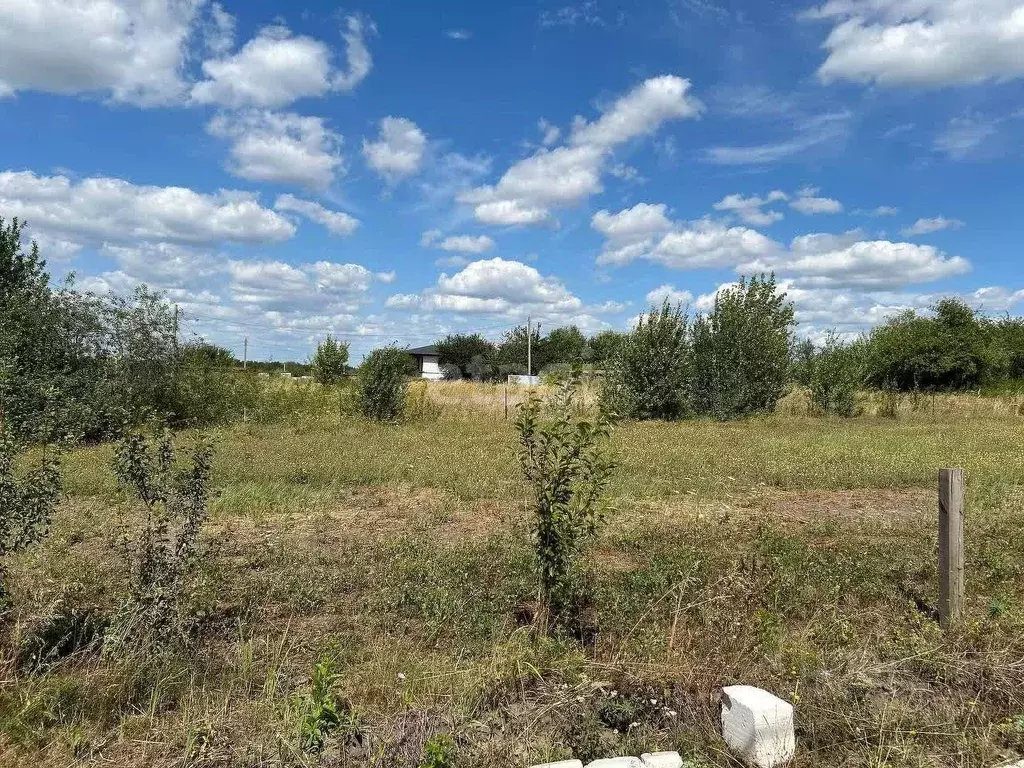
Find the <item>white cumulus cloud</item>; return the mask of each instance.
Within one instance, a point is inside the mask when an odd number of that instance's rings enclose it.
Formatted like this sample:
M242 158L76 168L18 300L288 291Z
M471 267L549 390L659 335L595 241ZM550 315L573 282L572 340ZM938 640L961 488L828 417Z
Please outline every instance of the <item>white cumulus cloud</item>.
M818 196L819 189L812 187L803 187L798 192L796 198L789 203L791 208L805 215L826 214L841 213L844 209L840 201L830 198Z
M328 128L323 118L302 116L294 113L279 113L257 110L217 115L207 125L208 132L213 136L231 141L230 158L227 168L233 175L253 181L270 182L321 190L329 186L337 174L344 169L340 150L343 138Z
M542 148L510 167L495 185L479 187L460 195L459 201L473 206L476 218L483 223L499 225L539 224L553 220L552 210L575 206L603 189L601 180L615 148L629 141L653 134L668 121L699 116L702 105L689 95L690 82L683 78L667 75L645 81L607 107L593 123L578 117L565 143L555 148Z
M256 243L280 242L291 238L296 230L295 226L279 214L260 205L257 196L251 193L223 190L215 194L203 194L187 188L136 185L116 178L94 177L75 182L64 176L40 176L28 171L16 172L0 172L0 210L29 222L33 230L68 242L93 244L162 241L185 244L208 244L221 242Z
M333 235L346 236L352 234L358 227L360 222L352 216L344 212L335 211L328 209L316 202L297 198L290 194L283 194L278 197L274 206L276 211L294 212L322 225Z
M412 121L406 118L389 116L382 119L379 126L379 138L375 141L363 140L363 153L368 165L387 180L394 181L413 175L421 169L427 146L427 138L421 129Z
M831 0L809 12L808 16L833 22L834 26L823 45L828 56L817 72L823 82L843 80L892 86L920 86L931 87L972 84L989 80L1007 80L1024 76L1024 4L1019 0Z
M332 91L349 90L367 76L373 64L365 42L366 23L359 16L349 16L345 23L345 31L347 68L336 68L333 49L324 42L307 36L295 35L283 25L266 27L234 54L202 62L205 79L195 84L191 92L193 102L235 108L247 107L280 108L304 97L320 97Z
M492 249L495 244L493 239L485 235L474 236L470 235L455 235L445 236L438 230L429 230L421 237L421 245L449 252L467 254L482 254Z
M764 210L764 207L776 202L788 200L788 195L780 190L774 190L764 197L757 196L745 197L739 194L730 194L713 205L714 210L732 213L736 215L742 222L754 226L767 226L783 219L784 215L780 212L772 210Z
M950 219L940 216L933 218L920 218L911 226L900 231L905 236L914 236L928 234L947 229L957 229L964 226L964 222L957 219Z
M4 0L0 5L0 97L29 89L63 94L92 93L109 96L112 100L146 106L175 103L183 99L187 89L184 73L188 52L188 42L204 4L202 0Z

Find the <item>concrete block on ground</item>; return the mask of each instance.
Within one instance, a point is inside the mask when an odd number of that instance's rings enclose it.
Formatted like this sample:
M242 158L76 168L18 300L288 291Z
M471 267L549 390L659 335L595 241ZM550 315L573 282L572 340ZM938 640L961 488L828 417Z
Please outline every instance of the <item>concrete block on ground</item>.
M583 768L583 763L579 760L574 759L572 760L568 760L551 763L540 764L530 767L533 768Z
M759 768L775 768L791 761L795 752L794 715L792 705L768 692L752 686L739 685L722 688L722 735L729 747L743 760Z
M678 752L670 751L662 751L664 752L648 753L641 755L641 760L645 768L683 768L684 763Z
M638 757L615 757L617 758L601 759L587 763L586 768L645 768L643 762Z

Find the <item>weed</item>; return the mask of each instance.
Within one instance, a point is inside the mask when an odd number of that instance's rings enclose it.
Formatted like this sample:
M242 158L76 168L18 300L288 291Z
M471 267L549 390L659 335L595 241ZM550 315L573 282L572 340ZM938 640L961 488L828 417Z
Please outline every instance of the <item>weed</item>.
M108 634L107 648L124 650L159 649L186 639L188 628L185 614L188 583L195 572L199 555L199 534L209 515L207 504L213 452L210 444L200 438L191 454L191 467L181 470L176 469L174 447L169 433L163 433L151 447L141 435L131 434L119 442L116 454L115 471L121 484L144 505L145 522L134 536L123 537L121 549L128 577L128 594Z

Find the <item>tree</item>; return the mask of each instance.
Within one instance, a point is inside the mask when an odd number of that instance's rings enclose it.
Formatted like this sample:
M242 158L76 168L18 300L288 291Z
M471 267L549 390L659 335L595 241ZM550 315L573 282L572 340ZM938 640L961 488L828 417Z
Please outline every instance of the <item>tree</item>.
M332 385L342 380L348 371L349 346L348 342L338 342L332 336L328 335L325 341L319 344L312 361L312 371L315 380L324 385Z
M680 304L673 306L666 299L659 310L653 306L648 313L641 316L635 329L625 337L611 366L605 394L610 407L621 415L641 419L677 419L685 415L688 407L686 390L690 366L690 353L687 335L688 319Z
M521 409L515 424L520 442L518 455L524 475L533 492L535 504L532 538L540 577L542 598L548 614L559 624L563 624L570 609L580 607L580 559L600 520L599 500L607 486L614 464L603 449L612 428L607 414L602 410L593 421L581 416L574 402L574 380L562 385L550 403L544 404L533 391Z
M546 366L556 364L572 366L581 365L584 361L584 354L587 347L587 339L577 326L571 325L553 329L542 342L546 362Z
M604 368L611 364L614 360L627 338L627 334L611 330L607 330L599 333L589 340L589 346L591 351L590 360L597 368Z
M457 366L461 378L471 378L482 380L490 377L492 364L496 351L494 345L479 334L450 334L436 344L439 355L440 366L451 365Z
M405 351L396 347L390 346L375 350L364 360L357 373L357 395L361 412L365 417L379 421L398 421L404 416L405 402L406 379L415 372L413 358Z
M844 344L834 332L830 332L820 350L815 353L809 364L809 385L812 403L815 409L822 414L849 417L854 415L856 410L856 392L863 382L863 345L859 343Z
M718 293L713 311L695 322L692 330L693 372L690 389L693 406L696 412L720 418L730 418L773 409L788 380L795 310L778 288L773 275L741 278L739 283Z
M548 362L546 347L540 334L539 325L531 328L529 337L526 326L518 326L505 333L503 339L498 348L497 357L501 373L528 374L532 375L543 368ZM527 370L528 359L532 360L532 371ZM530 341L528 350L528 337Z

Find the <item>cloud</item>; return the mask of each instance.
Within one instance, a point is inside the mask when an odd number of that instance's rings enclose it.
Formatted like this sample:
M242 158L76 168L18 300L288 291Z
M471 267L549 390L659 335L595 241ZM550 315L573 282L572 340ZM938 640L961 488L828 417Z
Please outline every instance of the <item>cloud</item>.
M545 146L550 146L556 143L561 136L561 129L543 118L538 121L538 129L542 134L542 138L541 143Z
M879 206L868 212L867 215L874 217L886 217L895 215L899 213L899 209L892 206Z
M920 218L911 226L900 231L905 236L914 236L928 234L947 229L957 229L964 226L964 222L957 219L950 219L940 216L933 218Z
M361 265L320 261L308 264L293 265L280 261L252 261L232 260L227 263L231 294L234 301L243 305L253 305L262 311L295 312L317 307L319 311L342 312L355 312L377 276Z
M598 11L597 4L594 0L585 0L575 5L569 5L556 9L543 11L539 18L539 23L542 28L583 25L600 26L605 26L606 23Z
M960 257L947 255L933 247L885 240L866 241L859 229L842 234L809 234L795 237L788 248L749 227L733 226L707 218L689 222L673 222L666 216L666 206L643 203L615 214L603 210L593 216L592 227L605 236L605 244L597 259L598 264L621 266L637 260L646 260L674 269L691 269L712 267L731 267L742 274L772 271L788 277L799 287L880 286L927 282L965 273L971 269L968 261Z
M202 0L92 0L68 3L57 0L8 0L0 5L0 97L28 89L63 94L92 93L108 96L113 100L147 107L180 102L187 90L184 75L189 40L203 8Z
M215 194L205 194L181 187L140 186L116 178L94 177L75 182L64 176L39 176L29 171L15 172L0 172L0 210L30 223L32 230L69 242L82 244L127 243L142 241L161 241L183 244L208 244L222 242L253 243L273 243L290 239L297 230L293 224L277 213L261 206L256 195L245 192L223 190Z
M802 287L882 287L929 282L966 273L972 268L967 260L957 256L948 256L934 247L884 240L864 241L860 232L855 230L841 235L811 234L795 237L788 251L738 265L737 272L746 273L773 271L778 274L792 276L795 285Z
M380 121L379 139L373 142L363 139L363 153L368 165L385 179L394 182L417 173L422 166L428 139L415 123L409 119L389 116Z
M451 39L460 41L469 40L472 36L472 31L465 29L450 29L445 32L445 36Z
M520 262L495 258L472 262L460 271L450 276L444 272L439 278L435 287L419 295L401 294L388 298L387 306L398 309L414 309L463 313L523 314L533 312L538 315L579 311L584 305L557 278L544 276L535 268Z
M997 133L997 120L990 120L974 114L968 114L960 117L955 117L950 120L946 127L936 138L934 142L934 148L955 160L962 160L973 154L992 136Z
M795 124L793 137L782 141L755 145L737 146L717 146L705 149L703 155L705 161L722 165L765 165L775 163L825 145L842 141L847 137L851 112L835 112L799 119Z
M459 235L443 237L441 232L437 230L429 230L423 234L420 242L421 246L435 248L450 252L469 254L482 254L493 248L495 243L491 238L485 235L476 236L466 235Z
M687 307L693 300L693 296L689 291L677 289L672 284L664 284L646 293L645 300L648 305L660 306L666 300L671 304L680 304Z
M207 131L213 136L231 141L230 161L225 168L233 175L253 181L270 182L319 190L327 188L338 173L344 170L340 151L342 137L328 128L323 118L301 116L294 113L276 113L268 111L251 110L238 113L222 114L215 117L207 124Z
M1024 47L1024 11L1019 0L831 0L807 14L811 18L830 20L835 24L823 45L828 55L818 71L818 78L827 83L842 80L891 86L911 86L934 87L971 84L991 80L1008 80L1024 76L1024 58L1019 54Z
M301 98L325 96L328 92L351 90L370 72L372 61L364 39L368 26L359 16L349 16L345 22L345 32L347 69L341 70L334 66L332 49L325 43L307 36L295 35L284 26L265 27L236 53L203 62L202 69L206 79L194 85L191 92L191 101L201 104L212 104L232 108L252 107L275 108L286 106Z
M797 193L797 198L789 203L790 207L805 215L826 214L835 214L843 211L843 206L838 200L817 196L819 189L811 187L803 187Z
M653 134L667 121L700 115L701 104L689 96L690 81L674 76L662 76L647 80L614 102L592 123L578 117L565 144L552 149L543 148L509 168L495 185L476 188L460 195L459 201L474 206L475 217L483 223L499 225L539 224L553 221L552 210L575 206L603 189L601 179L614 148L632 140Z
M732 194L728 195L713 205L714 210L733 213L744 223L754 226L767 226L783 219L784 215L780 212L762 210L764 206L776 202L788 200L788 196L780 190L772 190L764 199L758 196L744 197L739 194Z
M684 269L703 267L731 266L737 263L770 255L778 249L777 244L757 231L744 227L731 227L724 223L708 219L691 222L673 222L668 219L665 206L642 203L613 215L605 210L600 211L592 218L592 227L606 237L606 243L597 260L599 264L624 265L639 259L655 262L671 268Z
M278 197L274 206L276 211L294 212L322 225L333 235L345 236L350 235L357 229L360 223L357 219L344 212L332 211L315 202L297 198L290 194L283 194Z

